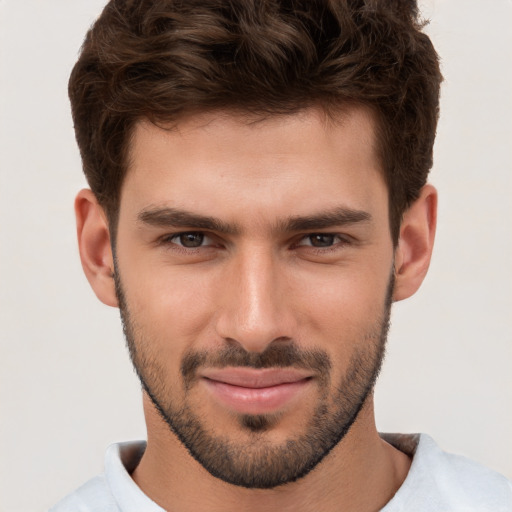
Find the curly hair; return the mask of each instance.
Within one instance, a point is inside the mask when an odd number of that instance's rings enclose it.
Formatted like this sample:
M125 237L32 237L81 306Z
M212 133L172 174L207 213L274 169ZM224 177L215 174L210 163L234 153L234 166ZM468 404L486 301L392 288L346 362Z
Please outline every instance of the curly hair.
M396 242L403 212L417 198L432 165L432 154L438 116L441 76L438 57L429 38L422 32L423 24L415 0L111 0L88 32L68 84L76 135L86 177L92 190L114 226L118 215L120 192L127 167L131 134L137 120L148 119L155 123L176 124L185 115L203 111L230 110L262 116L290 114L312 106L320 106L330 116L349 104L365 105L374 113L378 154L389 192L391 232Z

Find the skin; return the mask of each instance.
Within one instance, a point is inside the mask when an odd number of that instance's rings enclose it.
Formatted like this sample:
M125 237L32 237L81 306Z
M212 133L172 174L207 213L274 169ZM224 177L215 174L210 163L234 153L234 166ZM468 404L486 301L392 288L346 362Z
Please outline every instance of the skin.
M417 201L404 213L398 246L392 244L388 214L388 193L374 149L373 117L361 107L340 114L339 122L328 122L317 109L251 123L245 118L225 112L191 117L180 122L178 129L164 130L142 121L135 129L131 151L131 165L123 184L116 244L117 266L129 309L140 337L151 341L149 352L164 366L170 400L193 408L213 435L225 435L242 447L254 438L234 418L233 413L200 383L186 396L178 367L187 350L217 351L228 343L236 343L247 351L261 353L272 343L291 339L303 350L319 348L329 356L333 382L341 382L350 360L382 316L390 273L395 272L394 301L404 299L416 292L428 270L435 232L437 195L433 186L425 185ZM143 491L164 509L180 511L281 510L310 511L326 510L377 511L390 500L407 475L411 460L379 438L375 425L372 395L368 398L348 434L313 470L300 480L267 490L239 488L214 477L193 459L160 416L144 392L144 407L148 432L148 448L132 476ZM106 216L91 192L83 189L75 200L81 260L86 274L99 299L110 306L118 306L113 278L114 264ZM265 442L277 445L302 434L320 396L314 379L279 410L279 421L264 434ZM201 231L196 225L174 226L141 221L144 212L179 208L236 227L233 232L207 231L206 243L194 251L180 246L176 233ZM365 220L297 230L290 229L289 217L309 217L341 209L366 213ZM311 234L335 235L329 247L312 247Z

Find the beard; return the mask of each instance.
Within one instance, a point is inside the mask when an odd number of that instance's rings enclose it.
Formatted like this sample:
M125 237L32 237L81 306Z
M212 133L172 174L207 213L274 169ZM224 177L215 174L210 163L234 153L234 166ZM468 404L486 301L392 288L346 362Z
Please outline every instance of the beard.
M389 325L394 280L393 274L389 282L382 312L367 331L362 333L357 340L349 340L354 346L346 371L337 383L333 383L331 375L332 365L329 355L323 350L302 350L291 339L276 339L261 353L248 352L237 343L232 343L217 351L189 351L184 354L180 368L180 386L184 391L184 399L178 404L171 397L177 381L170 385L169 372L152 349L152 342L144 334L129 309L117 269L114 277L124 333L132 362L143 388L162 418L195 460L201 464L211 475L231 484L247 488L269 489L297 480L311 472L348 433L373 390L383 362ZM199 379L198 370L204 367L222 368L227 366L256 368L289 367L310 370L317 374L318 401L302 433L279 444L271 441L266 434L280 421L280 414L237 414L233 418L247 437L246 441L234 440L227 435L217 434L208 429L207 422L187 402L187 397Z

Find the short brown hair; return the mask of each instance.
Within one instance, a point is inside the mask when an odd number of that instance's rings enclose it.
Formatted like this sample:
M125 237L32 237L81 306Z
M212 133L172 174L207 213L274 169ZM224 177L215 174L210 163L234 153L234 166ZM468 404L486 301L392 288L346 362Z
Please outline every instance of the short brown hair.
M111 0L88 33L69 81L69 91L77 140L81 153L84 171L90 186L115 228L121 188L127 167L130 137L135 123L144 117L155 123L175 123L186 114L209 110L233 110L264 116L292 113L311 106L321 106L327 114L352 103L369 106L376 117L377 149L389 190L391 231L396 242L403 211L416 199L432 165L432 152L437 122L441 76L438 58L429 38L423 33L416 2L412 0Z

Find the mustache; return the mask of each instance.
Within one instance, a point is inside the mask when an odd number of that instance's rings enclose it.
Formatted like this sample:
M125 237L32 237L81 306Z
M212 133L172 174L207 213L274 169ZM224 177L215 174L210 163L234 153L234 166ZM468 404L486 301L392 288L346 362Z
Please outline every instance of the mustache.
M189 351L184 355L180 369L187 388L193 383L197 376L198 368L205 367L221 368L228 367L244 367L257 369L281 367L291 367L313 371L318 374L326 376L329 372L332 365L329 357L326 352L317 349L301 350L292 342L275 340L262 353L250 352L246 351L243 347L237 344L228 345L215 352L209 351Z

